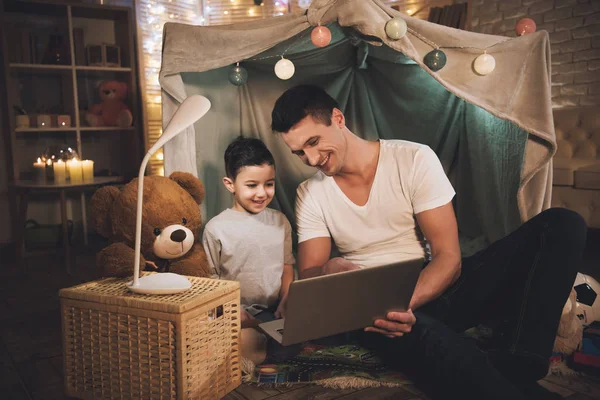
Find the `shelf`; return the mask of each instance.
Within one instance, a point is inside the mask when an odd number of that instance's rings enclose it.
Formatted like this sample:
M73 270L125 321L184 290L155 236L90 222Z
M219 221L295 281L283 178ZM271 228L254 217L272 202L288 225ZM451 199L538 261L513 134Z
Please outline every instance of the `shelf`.
M82 127L78 129L83 132L106 131L126 131L135 130L135 127L128 127L124 128L116 126L112 126L114 127Z
M144 151L142 116L138 79L137 49L135 43L134 8L92 4L60 0L0 0L0 13L5 17L1 22L8 25L0 30L0 42L9 45L0 47L0 55L6 62L6 71L0 78L0 90L4 99L11 99L2 103L0 114L10 116L15 114L14 105L32 114L51 114L53 123L38 127L35 118L30 118L30 125L22 130L16 127L16 117L0 119L8 142L7 154L11 161L8 172L14 182L39 188L35 182L20 180L31 175L32 162L49 147L70 146L82 157L95 160L94 166L97 170L124 176L127 181L137 175ZM133 115L133 127L103 126L98 127L88 126L84 114L96 104L101 104L97 84L106 80L115 80L128 85L126 102ZM120 48L120 63L115 66L87 64L86 44L110 43ZM54 60L46 57L49 35L56 33L62 37L62 43L55 43L64 55L70 57L68 64L53 64ZM71 115L71 127L57 126L55 116L60 114ZM56 185L43 185L44 189L56 188Z
M25 64L15 63L11 63L8 65L12 68L25 69L39 69L43 70L66 69L70 69L73 67L69 65L47 64Z
M14 131L17 133L30 133L51 132L67 132L72 131L70 132L76 131L76 128L74 127L61 128L55 127L57 128L18 128Z
M14 63L10 63L9 66L14 69L33 70L51 71L58 70L70 70L75 69L78 71L83 71L100 72L104 71L117 72L130 72L133 70L128 67L113 67L91 66L80 66L64 65L42 64L34 64Z
M91 66L76 66L75 69L79 71L85 71L100 72L104 71L117 72L131 72L132 70L131 68L127 67L111 67Z
M33 180L24 179L11 184L16 188L39 189L61 189L78 188L115 183L123 183L125 179L121 176L114 176L108 177L98 176L94 176L93 181L78 183L80 184L73 184L69 181L62 184L58 184L52 181L45 183L39 183Z
M26 72L44 72L49 73L64 72L72 70L72 65L64 65L42 64L34 64L14 63L10 63L9 66L12 69L21 71Z

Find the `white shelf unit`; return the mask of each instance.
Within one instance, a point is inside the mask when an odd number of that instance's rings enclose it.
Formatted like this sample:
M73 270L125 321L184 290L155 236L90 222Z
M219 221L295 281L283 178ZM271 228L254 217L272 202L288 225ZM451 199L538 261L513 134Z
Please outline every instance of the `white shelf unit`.
M28 174L34 161L49 144L56 148L64 143L76 149L81 158L94 159L96 172L101 171L118 174L127 180L136 176L143 153L142 111L139 86L133 10L125 7L72 3L54 3L43 0L26 1L4 0L0 6L3 65L3 109L2 114L4 135L7 139L9 153L6 161L10 181L16 183L29 178ZM133 126L127 128L115 127L92 127L85 124L83 110L100 101L97 92L97 83L110 78L128 83L128 93L126 102L134 117ZM121 67L85 65L86 61L81 55L87 44L98 44L102 42L117 45L120 49ZM35 117L30 117L30 128L16 128L14 105L23 108L30 114L42 113L71 115L71 127L35 127ZM64 41L62 59L65 64L53 64L41 56L33 37L40 32L62 35ZM60 110L53 112L27 109L24 103L49 105ZM79 35L79 41L75 38L74 29L83 32L83 40Z

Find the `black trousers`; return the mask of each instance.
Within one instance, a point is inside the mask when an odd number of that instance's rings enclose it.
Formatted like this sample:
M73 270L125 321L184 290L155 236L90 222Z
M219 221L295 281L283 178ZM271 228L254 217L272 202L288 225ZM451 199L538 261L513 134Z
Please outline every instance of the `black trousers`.
M361 343L376 352L390 364L399 368L417 382L435 398L486 399L526 399L521 385L535 382L546 375L553 345L562 310L573 284L581 261L586 239L586 226L580 215L565 209L548 209L524 224L519 229L485 249L463 260L461 277L438 298L415 311L417 321L411 332L402 337L391 339L377 333L361 333ZM462 331L490 320L496 322L494 349L484 351L477 347L473 340L463 337Z

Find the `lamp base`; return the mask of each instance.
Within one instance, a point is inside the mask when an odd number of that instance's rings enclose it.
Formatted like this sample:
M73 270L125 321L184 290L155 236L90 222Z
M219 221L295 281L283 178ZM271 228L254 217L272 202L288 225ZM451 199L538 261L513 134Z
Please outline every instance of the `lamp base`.
M138 284L134 286L132 281L127 284L128 289L133 292L140 294L148 294L161 295L181 293L190 289L192 285L190 281L186 277L172 273L159 273L138 278Z

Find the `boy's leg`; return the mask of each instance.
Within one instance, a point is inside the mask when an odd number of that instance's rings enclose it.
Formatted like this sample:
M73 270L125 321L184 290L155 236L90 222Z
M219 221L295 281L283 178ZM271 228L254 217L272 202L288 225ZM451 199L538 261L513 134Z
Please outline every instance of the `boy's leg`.
M267 338L266 353L267 351L266 362L269 363L282 363L298 354L301 349L301 344L287 346L283 346L271 337L265 334ZM276 306L256 314L254 317L262 322L260 323L269 322L278 319L275 315Z
M259 365L263 363L267 356L267 347L268 339L265 334L256 328L242 328L240 334L240 352L242 357L251 361L255 365Z
M440 319L457 332L461 332L486 320L498 319L502 322L495 336L499 339L496 348L490 354L495 364L505 375L515 382L534 382L545 376L548 370L550 356L563 306L571 290L581 259L585 243L586 229L582 218L577 214L565 209L548 209L524 224L519 229L480 252L463 261L463 271L459 280L440 297L420 310Z

